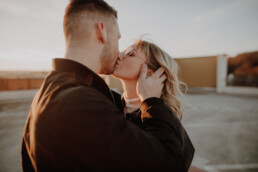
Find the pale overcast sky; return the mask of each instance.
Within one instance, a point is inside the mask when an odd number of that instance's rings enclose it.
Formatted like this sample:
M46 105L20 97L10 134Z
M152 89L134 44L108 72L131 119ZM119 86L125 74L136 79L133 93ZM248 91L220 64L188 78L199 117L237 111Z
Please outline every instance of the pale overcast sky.
M147 38L153 41L175 58L203 56L226 54L233 56L241 52L258 50L258 0L185 0L181 1L177 0L105 0L118 11L118 22L122 36L120 42L120 50L124 49L140 36L144 34L148 34ZM55 57L63 57L65 47L62 26L62 22L65 8L69 0L0 0L0 19L1 23L0 32L0 70L51 70L51 59Z

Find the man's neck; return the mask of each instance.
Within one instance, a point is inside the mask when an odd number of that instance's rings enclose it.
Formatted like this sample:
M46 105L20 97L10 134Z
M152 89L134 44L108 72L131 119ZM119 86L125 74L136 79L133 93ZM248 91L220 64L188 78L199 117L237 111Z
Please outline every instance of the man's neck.
M96 51L96 49L86 48L87 47L82 47L76 46L78 47L73 46L75 47L68 47L66 50L64 57L65 58L75 61L82 64L83 65L87 67L94 72L98 74L100 73L100 64L101 64L98 57L100 56L99 51Z
M138 98L138 95L136 89L137 84L137 80L122 80L121 79L124 90L124 96L128 99Z

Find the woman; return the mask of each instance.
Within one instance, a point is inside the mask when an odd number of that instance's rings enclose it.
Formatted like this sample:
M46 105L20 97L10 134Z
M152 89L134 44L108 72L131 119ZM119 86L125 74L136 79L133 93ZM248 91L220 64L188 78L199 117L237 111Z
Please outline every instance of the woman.
M115 94L116 103L120 109L126 116L126 118L141 128L145 130L144 123L142 122L140 106L142 100L138 97L137 90L137 84L142 64L147 64L148 70L147 77L151 75L156 71L163 67L165 73L159 78L163 78L164 82L164 86L161 93L161 98L167 106L171 111L171 114L176 116L178 118L173 118L175 122L173 127L179 139L181 144L182 150L174 150L175 152L179 151L182 152L183 160L179 158L178 161L180 163L184 163L185 168L189 169L194 155L194 151L195 151L190 139L187 134L180 121L182 118L182 113L179 100L178 99L178 95L182 95L182 92L180 90L180 84L184 84L179 81L177 75L178 71L176 62L164 51L160 48L154 44L143 40L138 40L138 41L126 49L124 52L119 54L119 58L115 67L113 74L114 77L119 78L122 82L124 90L122 101Z
M136 88L141 66L144 62L148 67L148 76L161 67L164 69L164 74L167 77L164 83L164 87L162 91L161 97L166 105L170 107L174 114L181 120L182 118L182 114L180 102L178 99L178 95L182 95L182 92L180 90L180 84L184 84L179 81L177 75L178 71L176 62L164 51L160 48L154 44L143 40L138 40L136 43L129 47L122 53L120 53L119 58L115 67L113 74L113 76L120 79L123 85L124 91L123 97L124 109L124 113L131 113L139 109L141 102L139 97L138 97Z

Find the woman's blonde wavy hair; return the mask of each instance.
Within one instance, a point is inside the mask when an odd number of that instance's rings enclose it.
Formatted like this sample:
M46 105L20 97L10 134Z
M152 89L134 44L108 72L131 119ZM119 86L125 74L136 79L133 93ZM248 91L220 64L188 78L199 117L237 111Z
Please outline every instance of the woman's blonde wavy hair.
M156 45L150 42L149 42L139 39L136 43L136 47L145 53L146 59L146 63L149 69L156 71L159 67L163 68L167 78L164 83L164 87L162 91L161 97L164 101L165 104L169 106L177 117L181 120L183 116L182 114L181 105L180 100L179 102L178 96L183 96L183 94L181 90L180 89L182 85L186 87L187 88L186 84L178 80L178 66L175 60L168 54L163 50Z

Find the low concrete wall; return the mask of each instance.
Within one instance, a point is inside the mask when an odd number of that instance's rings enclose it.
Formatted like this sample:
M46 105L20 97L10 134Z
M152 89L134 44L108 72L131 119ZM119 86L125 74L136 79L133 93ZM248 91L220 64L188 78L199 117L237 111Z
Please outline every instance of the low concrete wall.
M189 58L185 58L175 59L178 64L179 68L179 79L187 84L188 87L210 87L214 88L216 87L217 69L217 56L211 56L209 57L205 57Z
M40 87L44 80L43 78L39 78L34 79L0 79L0 91L4 91L19 90L21 90L36 89L40 88Z
M33 78L29 79L29 78L27 79L0 79L0 91L4 91L21 90L38 89L39 89L44 81L44 78ZM109 83L109 77L107 76L101 76L105 81L108 85Z
M118 91L122 93L123 92L123 88L122 84L120 80L111 76L108 78L110 79L109 83L109 87L114 89L114 88L118 90Z

